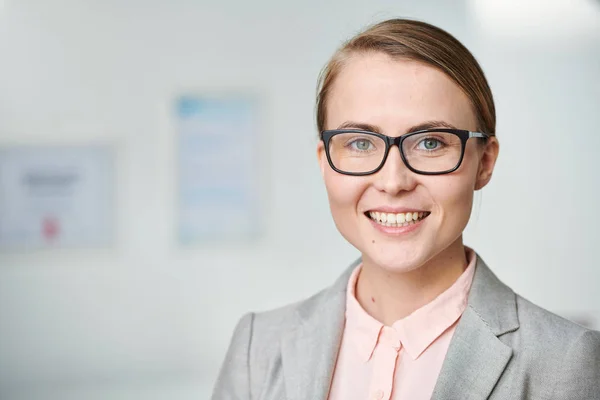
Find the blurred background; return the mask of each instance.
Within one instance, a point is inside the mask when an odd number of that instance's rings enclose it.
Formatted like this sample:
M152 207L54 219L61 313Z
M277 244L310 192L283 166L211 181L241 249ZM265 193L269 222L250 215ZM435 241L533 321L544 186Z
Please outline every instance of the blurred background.
M528 299L556 313L598 329L600 321L600 269L598 264L600 187L598 150L600 143L597 120L600 113L600 2L595 0L445 0L395 1L307 0L300 2L223 0L217 1L163 0L0 0L0 146L109 144L114 150L114 230L111 245L86 248L45 246L31 250L5 248L0 251L0 400L42 399L208 399L235 324L242 313L268 309L306 297L328 285L359 255L344 241L333 226L315 156L314 98L318 73L340 43L370 23L397 16L422 19L450 31L474 53L486 73L495 96L501 154L492 183L478 194L465 242L477 250L500 278ZM176 233L177 201L174 184L177 174L177 143L172 104L183 93L209 93L248 90L260 96L259 159L256 189L261 203L256 215L261 229L252 238L180 244Z

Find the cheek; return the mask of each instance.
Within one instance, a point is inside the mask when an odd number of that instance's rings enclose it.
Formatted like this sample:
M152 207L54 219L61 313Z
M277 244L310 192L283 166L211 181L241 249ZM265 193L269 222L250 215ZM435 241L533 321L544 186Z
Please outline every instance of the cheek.
M464 181L458 180L454 181L450 180L444 185L439 185L436 197L439 201L438 202L444 209L445 212L451 214L451 215L469 213L471 208L473 196L473 189L471 184L466 185Z
M462 169L461 173L447 175L435 180L435 182L430 182L430 193L443 219L443 223L448 225L448 229L456 229L462 231L465 227L470 217L473 202L475 178L475 171L471 171L471 168Z
M324 173L324 180L328 196L332 207L346 207L356 205L363 189L362 190L359 178L340 174L330 170Z
M356 220L353 216L356 215L357 207L363 193L367 186L364 178L343 175L331 170L326 170L324 174L324 180L330 205L331 213L338 228L348 225L353 225Z

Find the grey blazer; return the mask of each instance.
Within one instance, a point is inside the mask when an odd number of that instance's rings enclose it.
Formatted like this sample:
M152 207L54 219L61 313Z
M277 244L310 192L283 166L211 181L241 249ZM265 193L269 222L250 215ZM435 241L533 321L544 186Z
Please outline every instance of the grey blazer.
M516 294L496 277L478 256L467 308L459 321L434 390L432 399L463 400L504 399L567 400L600 399L600 333L577 325L536 306ZM212 394L212 400L326 400L344 327L346 286L355 262L332 286L304 301L266 312L246 314L238 323Z

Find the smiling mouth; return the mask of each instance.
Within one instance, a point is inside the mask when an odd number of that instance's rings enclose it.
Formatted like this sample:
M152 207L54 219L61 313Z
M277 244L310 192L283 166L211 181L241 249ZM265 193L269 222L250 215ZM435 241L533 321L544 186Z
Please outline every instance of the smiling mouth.
M389 213L373 211L370 211L365 213L366 216L371 219L376 223L383 226L390 227L404 227L409 226L418 222L424 219L432 213L428 212L418 212L396 213Z

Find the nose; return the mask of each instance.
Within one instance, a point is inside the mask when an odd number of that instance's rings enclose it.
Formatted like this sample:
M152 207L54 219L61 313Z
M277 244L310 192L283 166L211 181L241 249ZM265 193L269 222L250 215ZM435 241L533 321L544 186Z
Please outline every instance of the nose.
M387 193L391 195L396 195L403 191L410 191L416 186L415 174L407 168L403 161L398 147L394 145L389 149L389 153L383 166L375 175L375 181L374 185L377 190Z

